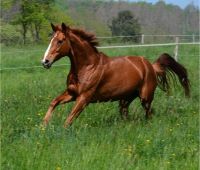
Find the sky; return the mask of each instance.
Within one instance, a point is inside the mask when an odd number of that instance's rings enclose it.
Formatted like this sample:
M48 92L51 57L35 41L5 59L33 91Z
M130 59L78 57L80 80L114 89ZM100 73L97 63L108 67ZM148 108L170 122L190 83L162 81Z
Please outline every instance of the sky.
M194 5L199 7L200 5L200 0L164 0L166 4L172 4L180 6L182 8L184 8L189 4L193 3ZM155 3L159 1L160 0L141 0L144 1L151 3ZM142 1L140 0L129 0L134 2L138 1Z

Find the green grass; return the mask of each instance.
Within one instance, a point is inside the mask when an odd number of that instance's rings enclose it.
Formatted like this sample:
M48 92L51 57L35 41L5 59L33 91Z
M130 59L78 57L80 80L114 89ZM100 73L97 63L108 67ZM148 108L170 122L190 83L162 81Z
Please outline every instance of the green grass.
M67 129L62 128L65 119L72 107L73 103L60 106L56 109L48 127L44 128L41 123L50 102L55 97L65 89L65 82L69 70L69 66L53 67L49 70L41 68L10 70L1 71L1 170L58 170L62 169L77 170L130 170L134 169L138 170L173 169L195 170L198 169L198 151L199 135L198 131L199 123L199 50L197 45L183 45L179 47L180 54L179 61L188 68L189 76L191 83L191 98L185 98L182 90L179 86L173 89L169 97L157 88L153 104L154 112L153 118L149 121L145 121L144 112L137 99L130 105L130 119L126 121L120 119L117 102L109 103L90 104L75 121L71 127ZM1 59L1 68L31 66L40 65L40 61L44 52L46 47L39 46L37 47L15 48L7 47L3 48ZM155 60L161 53L166 52L173 54L173 47L148 47L146 48L108 49L103 51L110 56L121 55L142 55L147 57L151 61ZM57 63L64 63L69 62L68 59L63 59ZM16 52L20 50L24 52Z

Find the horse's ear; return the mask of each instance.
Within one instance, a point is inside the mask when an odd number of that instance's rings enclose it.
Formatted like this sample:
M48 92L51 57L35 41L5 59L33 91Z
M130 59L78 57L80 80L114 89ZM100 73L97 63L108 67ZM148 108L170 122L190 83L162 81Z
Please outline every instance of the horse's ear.
M55 27L53 23L51 23L52 30L55 32L56 32L56 25Z
M65 34L66 33L69 31L69 27L64 24L66 23L63 23L61 24L62 30Z

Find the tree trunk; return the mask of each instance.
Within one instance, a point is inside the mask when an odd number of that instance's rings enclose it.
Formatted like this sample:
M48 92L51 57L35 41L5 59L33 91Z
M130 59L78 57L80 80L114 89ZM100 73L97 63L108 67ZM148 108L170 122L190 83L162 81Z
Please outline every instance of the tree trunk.
M33 28L33 24L30 24L30 30L33 42L35 42L35 29Z
M35 41L38 42L40 41L40 25L38 24L39 25L35 24Z
M22 23L22 27L23 31L22 29L23 41L24 46L26 43L26 38L27 28L27 24L26 23Z

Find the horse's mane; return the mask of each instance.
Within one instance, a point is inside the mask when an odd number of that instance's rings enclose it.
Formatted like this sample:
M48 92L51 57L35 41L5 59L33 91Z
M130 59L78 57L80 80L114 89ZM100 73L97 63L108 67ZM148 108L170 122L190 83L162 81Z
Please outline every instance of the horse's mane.
M70 29L72 32L74 34L81 38L81 39L86 41L94 48L96 52L98 52L97 48L95 47L99 45L99 41L98 43L96 36L94 34L90 33L87 32L81 29L70 28Z

